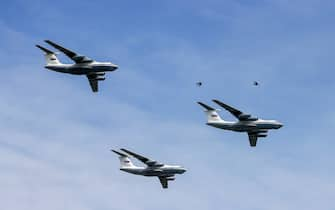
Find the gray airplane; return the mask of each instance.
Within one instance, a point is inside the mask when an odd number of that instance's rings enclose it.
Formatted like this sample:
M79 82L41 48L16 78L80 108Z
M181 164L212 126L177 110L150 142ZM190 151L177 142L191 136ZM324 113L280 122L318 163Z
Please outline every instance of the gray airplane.
M236 122L231 122L223 120L218 113L219 110L211 107L201 102L197 103L206 109L205 111L207 115L208 119L207 125L222 129L234 131L239 132L244 132L248 133L249 140L250 146L255 147L257 143L257 139L260 137L267 137L267 131L271 129L277 129L282 128L283 124L275 120L266 120L260 119L256 117L252 117L250 114L246 114L218 100L212 100L214 102L228 111L239 120Z
M76 75L86 75L89 81L91 88L93 92L98 92L98 81L102 81L105 80L105 72L111 71L115 71L118 67L118 66L110 62L98 62L91 59L86 56L78 54L55 43L49 40L45 40L45 42L62 52L76 63L72 64L64 64L59 61L57 57L55 52L52 51L39 45L35 45L45 53L46 63L45 68L58 72L71 74Z
M120 151L110 150L119 155L120 163L120 170L133 174L137 175L148 176L154 176L158 177L163 188L168 188L168 181L172 181L175 180L175 174L183 174L187 170L181 166L163 164L140 155L125 149L119 149L124 152L126 153L118 152ZM148 166L146 167L140 167L133 165L133 164L130 159L130 155L134 157Z

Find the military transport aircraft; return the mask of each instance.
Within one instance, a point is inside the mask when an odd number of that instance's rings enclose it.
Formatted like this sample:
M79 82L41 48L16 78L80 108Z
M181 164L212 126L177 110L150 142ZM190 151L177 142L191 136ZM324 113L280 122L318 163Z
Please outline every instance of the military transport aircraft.
M86 75L88 79L93 92L98 92L98 81L105 80L105 72L117 70L118 66L110 62L98 62L91 59L83 55L78 54L55 43L49 40L45 40L45 42L62 52L76 63L72 64L64 64L59 61L56 55L56 53L39 45L35 46L45 52L46 63L45 68L58 72L71 74L76 75Z
M239 132L247 132L249 137L250 146L254 147L256 146L258 137L267 137L267 131L271 129L279 129L284 125L275 120L266 120L260 119L256 117L252 117L250 114L246 114L218 100L212 100L214 102L222 107L228 111L239 120L236 122L232 122L226 121L221 118L217 112L219 110L211 107L201 102L197 103L206 109L205 111L207 115L208 119L207 125L222 129L234 131Z
M119 149L124 152L126 153L118 152L120 151L110 150L119 155L120 163L120 170L133 174L137 175L148 176L154 176L158 177L163 188L168 188L168 181L172 181L175 180L174 174L183 174L187 170L181 166L163 164L140 155L125 149ZM130 159L131 155L148 166L146 167L140 167L133 165L133 164Z

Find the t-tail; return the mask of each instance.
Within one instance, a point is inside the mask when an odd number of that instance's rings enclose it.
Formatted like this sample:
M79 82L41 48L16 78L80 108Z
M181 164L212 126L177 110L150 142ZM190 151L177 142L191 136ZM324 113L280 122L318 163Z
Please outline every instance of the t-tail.
M36 47L40 49L44 52L45 52L46 65L54 65L61 64L61 63L57 57L55 52L52 51L39 45L36 45Z
M207 116L208 123L212 122L216 122L223 121L219 114L218 113L219 110L217 109L215 109L201 102L198 102L198 104L202 106L204 109L205 107L205 112Z
M129 156L123 153L113 150L110 151L114 151L113 152L119 155L120 162L120 166L121 170L123 168L130 168L135 167L131 160L130 160Z

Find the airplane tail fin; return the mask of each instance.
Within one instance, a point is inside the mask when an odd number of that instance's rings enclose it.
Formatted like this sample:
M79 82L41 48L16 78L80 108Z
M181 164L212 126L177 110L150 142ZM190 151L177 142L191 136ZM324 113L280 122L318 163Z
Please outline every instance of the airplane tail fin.
M36 45L36 47L43 51L44 52L45 52L46 65L50 65L50 64L54 65L56 64L60 64L60 62L56 55L56 53L50 50L39 45Z
M198 104L202 106L204 109L205 107L205 114L206 112L208 122L212 122L223 121L219 114L218 113L219 110L217 109L215 109L201 102L198 102Z
M113 152L119 155L120 163L120 168L127 168L134 167L134 165L130 159L129 156L123 153L113 150L110 150Z

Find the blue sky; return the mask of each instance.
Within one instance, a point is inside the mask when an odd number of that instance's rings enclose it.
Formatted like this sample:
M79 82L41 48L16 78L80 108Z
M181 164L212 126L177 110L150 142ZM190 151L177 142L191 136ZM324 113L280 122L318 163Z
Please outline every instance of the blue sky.
M23 210L33 209L38 210L79 209L84 210L155 209L221 209L252 210L335 209L333 198L335 194L334 176L335 172L333 130L335 123L334 75L335 31L333 26L335 3L325 0L225 1L97 1L93 2L71 1L26 1L12 0L0 8L0 55L2 78L0 85L0 152L2 156L0 163L0 193L2 209ZM45 39L50 39L97 60L109 60L119 65L119 70L108 74L106 80L100 83L100 93L92 93L85 78L51 72L43 68L44 60L42 54L34 45ZM285 124L282 129L270 132L268 138L261 140L256 148L250 148L245 134L227 132L206 126L204 113L195 101L209 102L214 98L218 98L244 111L266 119L277 119ZM108 149L128 148L163 162L181 164L189 170L171 183L169 190L162 190L157 179L130 175L119 171L119 160ZM227 112L221 111L222 118L233 119ZM200 89L194 83L200 80L205 83ZM259 87L252 87L253 80L261 82ZM65 62L70 62L63 55L59 57Z

